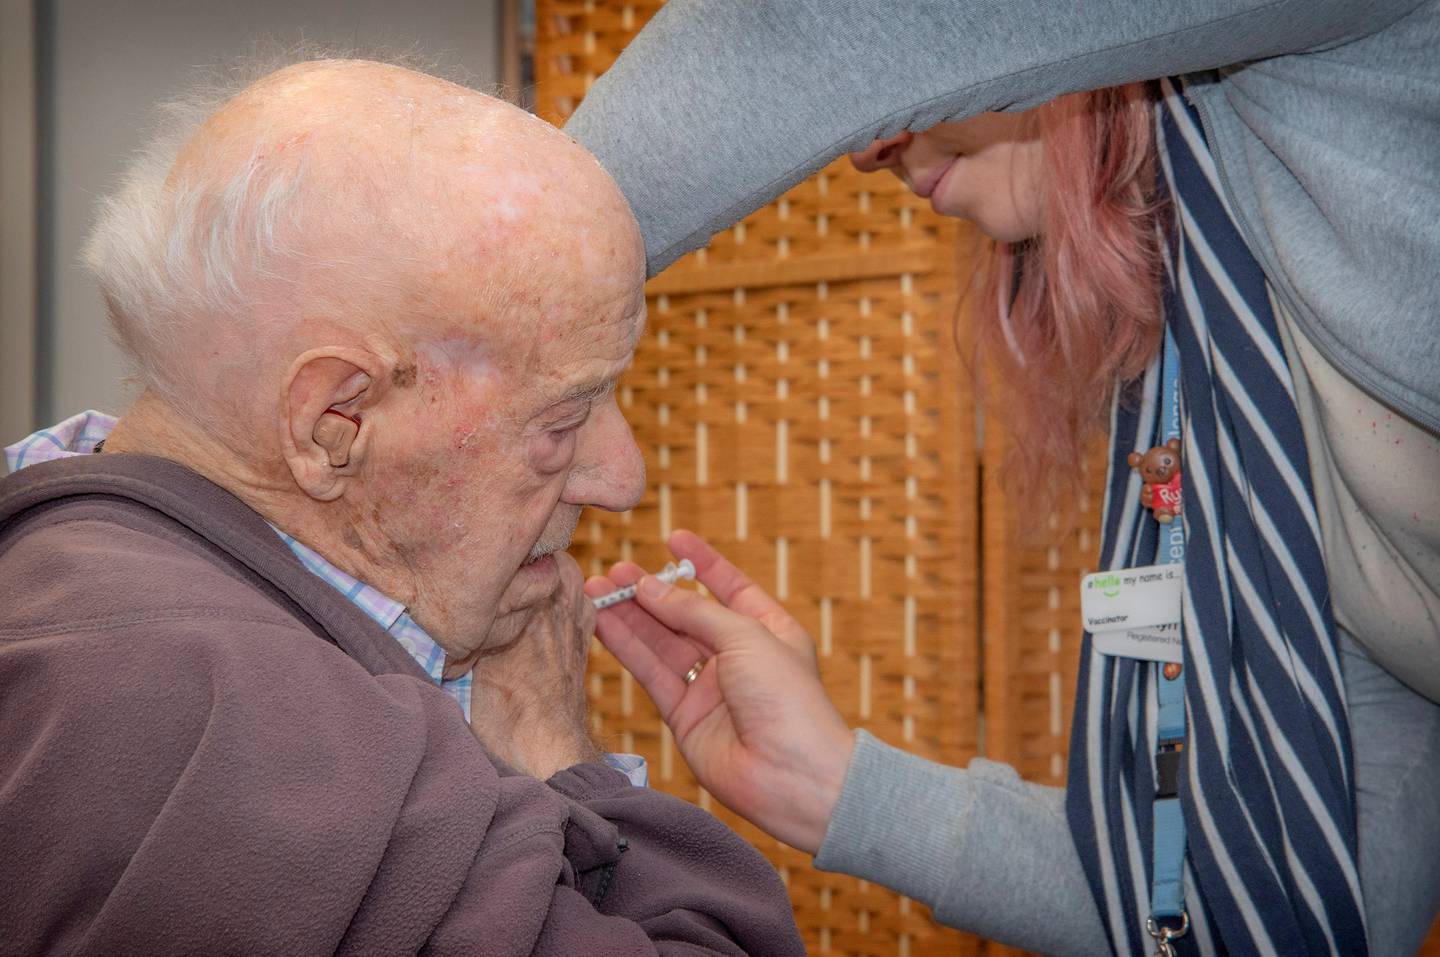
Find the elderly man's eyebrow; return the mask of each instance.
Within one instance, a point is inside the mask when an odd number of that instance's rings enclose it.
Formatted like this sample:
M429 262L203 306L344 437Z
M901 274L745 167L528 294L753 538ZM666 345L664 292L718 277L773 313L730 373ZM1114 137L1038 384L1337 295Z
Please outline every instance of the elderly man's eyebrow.
M559 402L566 402L580 400L593 401L603 397L616 389L619 374L591 384L582 384L563 397Z
M548 402L542 415L551 416L562 414L560 410L564 407L583 402L588 406L616 389L618 379L617 375L602 380L581 383L563 395L556 396L553 400Z

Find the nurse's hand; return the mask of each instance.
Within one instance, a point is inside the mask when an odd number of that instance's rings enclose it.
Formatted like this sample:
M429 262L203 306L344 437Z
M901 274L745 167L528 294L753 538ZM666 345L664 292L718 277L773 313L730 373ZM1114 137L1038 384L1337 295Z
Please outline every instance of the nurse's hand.
M840 793L853 746L853 736L821 685L813 640L780 605L693 532L677 531L669 542L675 556L693 561L698 578L719 602L661 582L632 563L615 564L607 578L590 579L585 592L593 596L640 580L637 598L598 613L598 637L651 695L699 782L722 803L787 844L814 854L819 848ZM684 678L700 661L705 663L689 684Z

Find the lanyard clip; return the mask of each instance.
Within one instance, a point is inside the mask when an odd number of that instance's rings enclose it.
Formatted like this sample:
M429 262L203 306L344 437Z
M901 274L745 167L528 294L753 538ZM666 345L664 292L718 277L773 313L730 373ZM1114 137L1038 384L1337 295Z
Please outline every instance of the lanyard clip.
M1168 739L1158 743L1155 758L1156 780L1155 800L1178 797L1178 778L1184 755L1185 743L1183 739Z
M1154 957L1175 957L1177 951L1171 942L1183 936L1188 932L1189 926L1188 912L1182 910L1180 915L1181 923L1178 928L1173 928L1160 923L1153 917L1147 918L1146 927L1147 932L1156 942L1156 949Z

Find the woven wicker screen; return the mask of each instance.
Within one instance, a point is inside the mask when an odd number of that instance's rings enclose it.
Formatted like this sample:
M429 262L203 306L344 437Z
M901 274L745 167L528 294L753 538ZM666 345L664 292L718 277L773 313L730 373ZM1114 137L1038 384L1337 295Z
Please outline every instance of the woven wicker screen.
M970 378L953 343L958 277L969 272L954 250L973 247L890 176L862 176L841 160L651 281L649 326L620 397L647 460L651 485L641 506L626 514L588 513L577 534L576 554L591 572L623 557L653 568L669 558L662 543L677 525L702 532L786 603L817 639L826 686L851 723L924 757L961 765L984 748L1036 780L1061 781L1073 682L1076 574L1095 549L1088 533L1072 535L1055 549L1014 546L1016 532L1027 528L986 475L1002 455L1003 437L993 422L982 454ZM814 870L807 855L788 849L713 803L694 781L647 697L597 643L590 678L594 728L611 747L647 756L654 785L712 809L770 857L787 883L810 953L904 955L1001 953L1004 948L935 925L926 908L866 882ZM559 123L661 4L537 1L535 63L537 112ZM980 571L984 555L986 618L982 660ZM989 689L982 719L980 678Z

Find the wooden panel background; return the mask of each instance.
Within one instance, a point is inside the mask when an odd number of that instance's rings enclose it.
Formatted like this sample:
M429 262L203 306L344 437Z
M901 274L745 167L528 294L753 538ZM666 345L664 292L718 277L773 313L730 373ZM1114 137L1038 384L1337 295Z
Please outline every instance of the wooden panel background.
M981 452L971 381L953 341L959 276L966 273L956 223L936 216L891 176L861 176L842 159L658 276L649 284L650 324L620 396L649 466L650 490L630 514L588 513L577 535L576 552L591 571L623 556L654 568L668 558L662 544L674 526L700 530L782 598L817 639L827 688L852 724L925 757L961 765L979 752L983 732L991 754L1023 756L1049 780L1059 780L1070 699L1049 696L1070 681L1050 674L1066 642L1054 647L1048 619L1026 622L1031 609L1012 601L987 622L982 662L979 565L983 476L996 452ZM998 953L994 945L934 924L926 908L867 882L814 870L807 855L781 845L712 802L693 780L647 697L597 644L590 677L595 730L616 748L646 755L655 785L714 810L770 856L786 881L811 954L938 955ZM558 123L660 4L541 1L536 4L536 112ZM980 678L1011 688L1010 673L1026 676L1010 707L1029 710L1041 695L1040 720L981 721ZM986 594L1046 569L1049 553L1014 547L1004 554L1017 573L986 580ZM1041 635L1044 654L1030 654L1011 640L1025 626ZM1009 538L1007 523L988 520L983 532ZM1004 507L992 483L985 483L993 511Z
M1030 781L1062 785L1080 644L1077 578L1095 564L1105 456L1097 445L1086 467L1089 496L1072 522L1030 513L1006 497L998 481L1006 440L1002 414L978 415L970 373L954 343L968 331L957 295L976 242L954 222L936 216L892 177L860 175L841 159L675 265L649 283L650 324L619 394L649 469L649 488L642 504L626 514L586 513L573 550L592 574L623 557L656 569L670 557L662 545L675 526L702 532L784 602L817 639L825 684L851 724L927 758L960 765L979 753L1014 765ZM650 761L653 785L713 810L771 858L788 886L809 952L842 955L999 955L1019 951L936 925L925 907L867 882L814 870L808 856L775 841L713 802L693 779L646 695L596 642L589 676L594 730L615 750L640 753ZM542 117L559 124L664 0L536 0L535 108Z
M588 514L577 533L577 554L593 571L622 556L656 568L668 557L662 544L676 525L701 531L781 598L817 640L825 682L849 721L917 754L959 764L977 753L979 662L976 504L979 478L972 396L954 345L956 223L937 217L891 177L861 176L843 160L821 172L650 282L650 325L619 396L647 459L650 487L644 502L628 515ZM779 844L714 804L695 784L647 697L598 646L590 678L596 730L617 748L646 755L655 785L713 809L771 857L786 881L810 953L927 955L979 953L983 944L935 924L924 907L861 880L815 871L808 856ZM547 120L560 121L659 5L542 2L536 20L536 108Z

